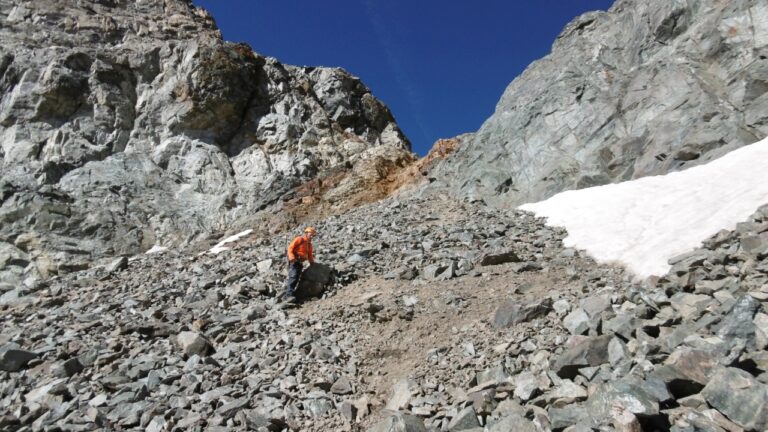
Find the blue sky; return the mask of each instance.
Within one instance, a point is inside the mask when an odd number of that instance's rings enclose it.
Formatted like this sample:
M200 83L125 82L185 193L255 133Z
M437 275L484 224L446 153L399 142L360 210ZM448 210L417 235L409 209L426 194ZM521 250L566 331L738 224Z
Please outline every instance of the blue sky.
M473 2L453 0L282 0L193 0L194 4L205 7L214 17L226 40L247 43L258 53L274 57L287 64L341 67L361 78L377 97L390 107L399 125L411 141L415 152L424 155L436 140L476 131L491 114L506 86L532 62L548 53L555 38L569 21L585 11L608 9L614 0L478 0Z

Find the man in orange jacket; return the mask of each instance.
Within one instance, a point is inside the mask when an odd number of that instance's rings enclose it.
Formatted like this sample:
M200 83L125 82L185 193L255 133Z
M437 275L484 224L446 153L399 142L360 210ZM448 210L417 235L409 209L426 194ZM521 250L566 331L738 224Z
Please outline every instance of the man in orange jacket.
M316 235L317 231L314 227L306 227L303 235L296 237L290 244L287 249L287 254L289 265L289 271L288 278L285 285L285 291L280 297L289 303L296 303L295 291L303 271L303 264L306 260L310 266L314 263L314 254L311 240Z

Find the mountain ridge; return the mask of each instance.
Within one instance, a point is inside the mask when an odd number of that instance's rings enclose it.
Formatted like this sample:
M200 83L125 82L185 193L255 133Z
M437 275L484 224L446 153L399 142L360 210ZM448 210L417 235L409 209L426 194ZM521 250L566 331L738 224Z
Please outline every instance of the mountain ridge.
M327 172L369 160L400 165L411 159L410 145L389 111L359 79L340 69L290 66L257 54L249 46L224 42L210 15L188 2L67 1L61 2L0 2L0 11L8 24L0 32L7 44L2 48L0 124L2 138L0 232L2 254L13 257L0 270L6 280L33 282L58 273L87 267L89 263L106 257L135 254L159 244L187 245L236 224L255 223L254 214L280 214L281 202L291 199L295 188ZM371 180L362 177L374 170L336 181L341 188L354 189Z
M533 63L508 86L498 103L495 112L438 172L445 190L461 197L484 200L495 205L511 206L545 199L558 192L669 172L708 161L733 149L758 141L768 135L765 84L768 80L768 8L756 1L714 2L662 1L654 2L619 0L606 12L590 12L569 23L554 43L551 54Z

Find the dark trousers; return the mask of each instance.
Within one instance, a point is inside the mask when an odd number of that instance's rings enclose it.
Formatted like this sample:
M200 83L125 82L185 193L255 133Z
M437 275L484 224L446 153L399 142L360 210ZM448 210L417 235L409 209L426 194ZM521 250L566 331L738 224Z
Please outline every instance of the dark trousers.
M285 285L285 296L293 296L300 280L301 275L303 271L303 263L297 260L292 263L289 263L289 267L288 278Z

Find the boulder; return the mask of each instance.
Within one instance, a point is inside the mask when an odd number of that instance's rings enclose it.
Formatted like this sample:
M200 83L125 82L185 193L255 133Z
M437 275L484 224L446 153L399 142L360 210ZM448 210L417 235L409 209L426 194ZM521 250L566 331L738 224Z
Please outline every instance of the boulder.
M487 266L498 265L508 263L517 263L521 261L517 254L513 251L504 251L506 252L494 253L489 253L484 255L480 258L479 263L482 266Z
M297 298L305 299L312 297L320 297L325 292L326 288L333 280L334 271L330 266L320 263L316 263L304 269L300 281L295 293Z
M128 267L128 257L119 257L106 266L105 269L108 273L113 273L121 271Z
M33 352L21 349L20 346L14 343L10 343L0 347L0 370L11 372L15 372L25 367L33 359L37 358L37 354Z
M496 328L505 328L528 321L546 314L552 309L552 301L549 297L542 300L520 305L518 301L512 299L508 300L498 307L495 313L493 324Z
M473 406L467 406L458 413L451 421L448 425L448 431L451 432L468 431L481 426L479 422Z
M419 387L415 381L408 379L402 379L393 386L390 397L386 405L386 409L396 411L408 408L412 397L418 390Z
M581 309L591 318L594 318L598 316L604 311L611 309L611 294L602 294L588 297L584 299L580 302Z
M587 332L590 327L590 317L580 308L576 308L563 319L563 326L573 335L581 335Z
M332 394L343 395L351 394L353 391L352 385L349 380L345 377L341 377L333 383L330 390Z
M524 372L514 377L514 384L515 388L514 392L514 396L518 397L521 401L525 402L533 398L540 391L537 377L532 372Z
M559 377L573 379L577 374L580 368L592 366L598 366L608 362L608 346L612 338L609 334L604 336L590 337L586 338L575 346L568 349L559 356L553 367Z
M188 356L198 355L199 356L205 356L212 352L213 348L209 341L199 333L186 331L176 335L176 342L184 354Z
M486 369L476 374L476 383L479 385L492 382L495 383L501 383L505 381L510 377L506 369L503 365L499 365L494 367Z
M761 306L761 302L749 295L745 295L739 298L727 314L714 329L717 335L723 339L729 341L736 339L743 339L749 347L755 347L756 331L756 327L753 321L755 316Z
M618 380L601 384L593 394L588 399L585 405L589 411L589 414L599 422L604 421L611 418L616 409L623 411L629 412L636 416L645 417L653 417L659 415L660 412L659 401L655 395L638 383L630 380Z
M759 382L748 373L742 370L728 367L716 370L706 386L701 393L709 404L721 412L740 426L748 430L761 431L768 429L768 385Z

